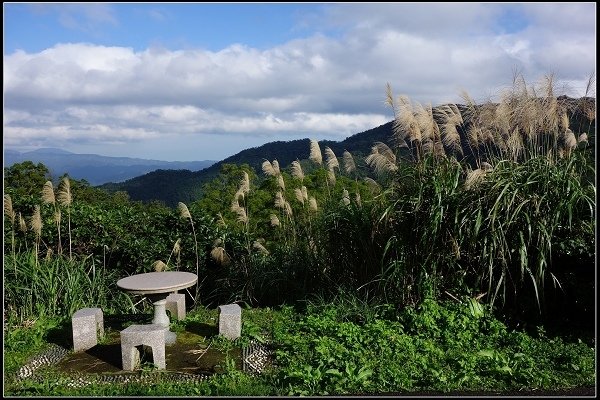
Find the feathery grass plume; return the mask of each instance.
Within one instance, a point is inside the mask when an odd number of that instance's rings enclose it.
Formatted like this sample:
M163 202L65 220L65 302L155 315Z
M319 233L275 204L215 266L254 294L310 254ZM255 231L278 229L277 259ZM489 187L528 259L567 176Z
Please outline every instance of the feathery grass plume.
M258 241L254 241L253 246L254 249L259 251L261 254L265 255L269 255L269 251Z
M456 126L462 125L464 122L460 112L455 104L450 104L439 107L439 109L444 121L442 125L442 139L444 144L453 151L462 155L463 153L460 137Z
M415 103L415 119L418 125L421 132L422 140L431 139L429 140L435 141L436 138L440 137L440 129L435 119L434 120L433 109L430 103L424 106L419 103Z
M34 212L31 218L30 223L30 229L34 232L35 236L35 262L36 266L39 265L38 257L40 240L41 240L42 222L40 210L40 206L35 204L34 208Z
M420 128L415 116L413 106L410 100L407 96L403 95L398 98L398 110L399 114L396 118L398 122L398 126L401 131L406 132L406 136L411 142L417 140L415 141L422 142L422 136Z
M238 215L237 221L245 224L248 222L248 218L246 212L246 210L242 207L241 207L236 199L233 203L231 207L231 210Z
M13 208L12 199L9 194L4 194L4 214L10 219L11 223L11 244L12 254L14 262L15 274L17 270L15 247L15 225L16 213Z
M581 133L578 138L577 140L577 144L579 145L583 145L583 146L587 145L588 141L588 135L585 133Z
M266 160L262 163L262 169L263 173L267 176L275 176L277 175L273 166L270 161Z
M167 267L168 265L172 255L175 255L177 261L176 262L176 266L178 270L179 268L180 263L181 247L181 240L179 237L175 242L172 249L171 253L166 263Z
M356 171L356 165L353 157L351 153L346 150L345 150L343 154L343 158L344 168L346 173L349 174L355 171Z
M562 131L565 131L569 129L570 122L566 111L564 111L561 113L559 126Z
M230 263L230 258L223 247L220 246L218 247L213 248L210 254L212 259L219 265L225 267L229 265Z
M18 216L19 224L19 228L23 233L27 232L27 225L25 220L19 211Z
M41 217L40 206L35 204L34 208L34 212L31 218L30 226L32 231L36 234L35 235L38 240L41 236L42 227L43 225Z
M69 207L72 203L72 197L70 185L70 181L68 177L64 177L59 186L58 197L57 195L58 202L63 206Z
M42 201L47 204L53 204L53 206L56 202L53 186L52 182L51 181L47 181L44 185L42 191Z
M311 138L310 143L310 154L309 159L315 163L315 164L322 165L322 156L321 151L319 145L317 141Z
M303 205L305 200L301 189L299 188L295 188L294 191L296 199Z
M335 154L329 147L325 147L324 152L325 152L326 164L328 169L333 171L334 168L339 168L339 162Z
M518 128L515 128L509 136L506 144L508 153L511 159L516 162L519 158L522 152L523 148L523 143L521 135L519 133Z
M273 160L272 165L274 171L276 175L280 175L281 174L279 164L277 160L275 160L277 159Z
M284 202L283 208L285 213L288 217L292 217L293 214L291 206L289 202L285 201Z
M285 184L283 176L281 174L277 176L278 187L282 190L285 191Z
M300 179L302 182L304 178L304 174L301 165L299 161L296 160L292 162L291 167L291 172L292 176L299 179Z
M364 159L368 165L375 169L375 170L378 175L390 172L396 171L398 168L396 164L396 159L395 155L391 149L385 144L380 142L376 142L374 146L372 146L372 153Z
M315 198L311 196L309 199L309 209L314 212L316 212L318 211L318 207L317 202Z
M470 190L474 188L480 183L483 181L486 174L486 170L479 168L468 172L464 185L466 190Z
M571 129L567 129L562 135L562 137L564 141L564 145L566 153L566 155L570 155L571 151L577 147L577 140L572 130Z
M225 227L227 226L224 219L222 214L220 213L221 212L217 213L217 225L220 226Z
M271 226L276 227L280 226L280 221L278 217L274 214L270 214L270 220Z
M487 162L483 161L485 162L481 162L480 168L487 172L493 170L493 166Z
M274 206L277 208L284 208L284 205L285 201L283 197L283 193L281 191L277 191L275 195L275 201Z
M161 272L165 270L167 266L166 265L163 261L159 260L158 260L153 263L153 266L152 266L155 272Z
M5 193L4 198L4 213L11 221L11 225L13 225L14 226L16 215L15 211L13 209L12 199L10 195Z
M334 186L336 182L336 177L335 173L333 169L328 169L327 174L327 179L330 185Z
M359 192L356 192L355 195L355 200L358 206L361 206L361 197Z
M373 179L369 177L365 177L364 180L366 182L370 189L372 193L377 193L381 191L381 186Z
M248 173L245 171L243 171L243 177L240 183L239 191L240 191L245 194L249 193L250 191L250 182Z
M350 203L349 193L344 187L343 191L342 200L343 204L347 206L351 204Z
M308 198L307 186L306 188L306 186L302 186L301 189L302 195L305 201L306 200L307 202Z
M181 218L186 219L192 219L191 213L189 211L188 207L183 202L179 202L177 208L179 212Z
M73 197L71 194L71 182L66 175L59 184L57 200L60 205L67 208L67 224L69 231L69 258L72 259L73 257L73 242L71 236L71 205L73 202Z

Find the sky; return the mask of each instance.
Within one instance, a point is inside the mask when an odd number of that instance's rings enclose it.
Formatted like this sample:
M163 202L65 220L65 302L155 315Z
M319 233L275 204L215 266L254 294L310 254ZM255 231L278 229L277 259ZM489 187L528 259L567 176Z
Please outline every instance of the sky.
M575 97L584 95L588 80L596 70L596 3L68 3L3 3L4 107L3 148L27 151L49 146L74 152L173 161L221 160L242 150L271 142L306 138L340 140L393 120L393 111L385 104L386 84L390 84L395 95L406 95L414 102L437 104L460 101L461 90L467 91L477 102L496 101L518 71L533 86L547 74L554 74L558 92Z

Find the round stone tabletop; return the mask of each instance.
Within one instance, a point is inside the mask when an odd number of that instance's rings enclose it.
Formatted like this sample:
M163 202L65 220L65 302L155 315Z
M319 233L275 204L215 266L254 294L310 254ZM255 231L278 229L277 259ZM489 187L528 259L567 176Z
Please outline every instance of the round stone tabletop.
M149 294L168 293L187 288L194 285L197 281L197 275L190 272L168 271L162 272L153 272L134 275L121 279L117 282L117 286L121 289L134 294Z

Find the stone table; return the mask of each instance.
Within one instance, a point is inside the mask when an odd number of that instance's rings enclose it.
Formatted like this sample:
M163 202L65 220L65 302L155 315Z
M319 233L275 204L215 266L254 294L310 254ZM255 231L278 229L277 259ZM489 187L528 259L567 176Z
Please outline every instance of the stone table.
M165 333L165 340L166 344L171 344L175 343L176 337L175 333L169 330L170 321L165 309L166 299L169 294L192 286L197 283L197 275L193 273L174 271L166 271L162 272L153 272L134 275L121 279L117 282L117 286L122 290L134 294L146 295L153 302L154 308L154 316L152 323L164 326L167 331Z

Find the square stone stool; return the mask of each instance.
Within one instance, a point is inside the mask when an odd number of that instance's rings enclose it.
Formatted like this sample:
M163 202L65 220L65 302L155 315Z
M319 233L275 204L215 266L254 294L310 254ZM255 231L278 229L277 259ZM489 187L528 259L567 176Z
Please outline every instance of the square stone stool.
M72 317L72 322L73 344L75 352L88 350L98 344L98 337L103 337L104 333L103 316L103 311L99 308L84 308L75 312Z
M232 341L241 336L241 309L239 305L235 304L231 304L227 305L219 306L219 333Z
M170 312L172 318L176 318L174 319L180 320L184 319L186 315L185 300L185 294L173 293L166 298L166 305L165 309Z
M121 331L120 336L121 340L122 366L123 370L128 371L133 371L139 363L140 359L140 355L136 346L146 345L152 349L153 363L160 369L166 369L165 350L165 335L166 329L164 326L156 324L150 324L148 325L132 325Z

